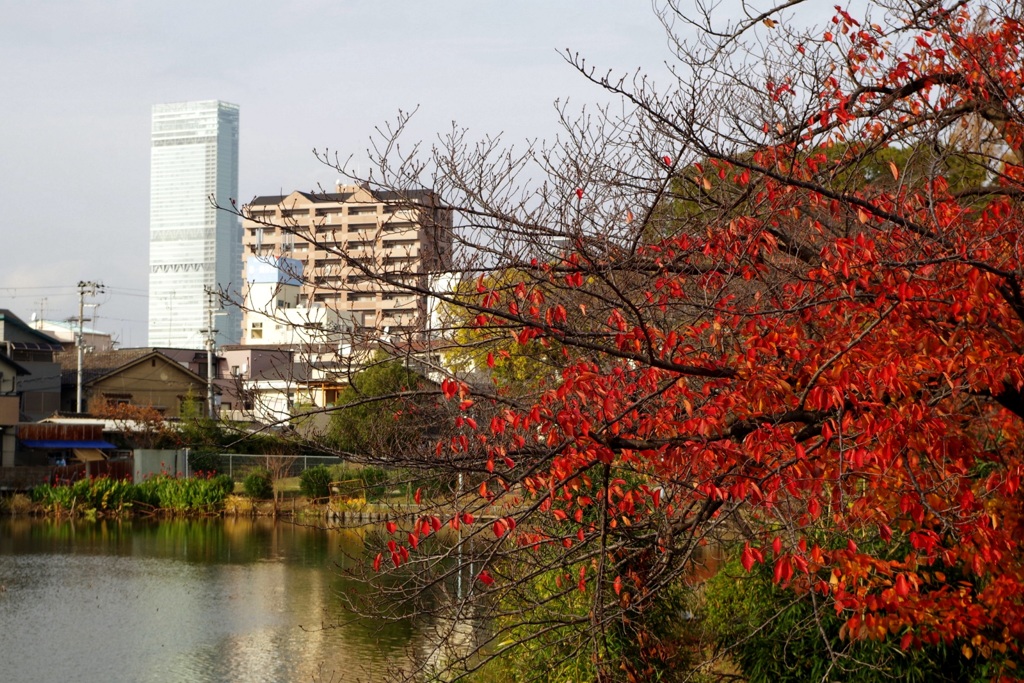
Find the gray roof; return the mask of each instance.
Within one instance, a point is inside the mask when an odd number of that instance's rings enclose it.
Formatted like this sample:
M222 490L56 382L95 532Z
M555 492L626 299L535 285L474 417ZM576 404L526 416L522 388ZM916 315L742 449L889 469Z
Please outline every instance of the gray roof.
M39 330L33 328L27 324L11 311L7 309L0 308L0 322L11 325L25 332L39 337L41 343L60 346L61 342L55 338Z

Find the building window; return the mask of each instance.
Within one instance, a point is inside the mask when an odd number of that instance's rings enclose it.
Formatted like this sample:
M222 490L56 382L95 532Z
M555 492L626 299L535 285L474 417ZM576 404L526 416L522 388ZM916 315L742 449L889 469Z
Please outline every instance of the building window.
M262 339L263 335L262 322L254 322L251 324L250 335L250 339Z

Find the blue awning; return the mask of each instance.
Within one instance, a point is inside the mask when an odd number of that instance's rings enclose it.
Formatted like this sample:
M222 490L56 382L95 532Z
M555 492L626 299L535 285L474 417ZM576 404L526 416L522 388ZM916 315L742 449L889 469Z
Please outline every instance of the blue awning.
M45 449L116 449L115 445L102 440L88 441L62 440L20 440L23 445L30 448Z

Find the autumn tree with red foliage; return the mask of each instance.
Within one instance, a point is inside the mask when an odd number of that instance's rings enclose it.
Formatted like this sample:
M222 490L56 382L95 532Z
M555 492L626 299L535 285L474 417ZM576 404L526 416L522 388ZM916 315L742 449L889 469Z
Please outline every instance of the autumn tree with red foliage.
M143 406L126 403L112 403L104 399L90 401L89 414L97 418L112 421L115 429L127 441L127 445L137 448L155 448L170 444L177 444L178 439L175 431L168 426L159 410L149 406Z
M458 471L474 483L477 501L423 515L407 534L396 529L374 565L441 579L457 572L449 545L426 543L446 524L473 548L474 574L457 615L490 615L493 638L448 660L454 668L477 668L482 656L518 656L539 643L577 643L600 680L641 680L674 655L647 615L661 596L706 577L697 567L708 546L735 550L746 570L769 564L776 583L842 620L847 641L885 640L906 651L943 645L986 665L987 677L1019 678L1024 627L1024 574L1021 476L1024 472L1024 75L1022 8L1016 2L879 0L858 18L839 10L825 28L797 29L790 1L722 28L673 4L663 9L665 24L697 36L672 41L680 79L664 90L641 77L603 77L572 53L565 59L600 87L623 98L630 111L568 117L563 140L516 155L494 141L475 145L457 130L426 159L402 158L387 140L377 182L392 190L429 185L453 210L464 282L478 283L455 294L390 279L413 292L435 295L462 311L475 341L495 339L487 365L502 363L506 340L550 346L559 366L522 387L474 385L461 375L445 379L441 390L465 412L436 451L405 462L412 468ZM627 657L610 644L617 629L635 645ZM489 274L514 271L515 281Z

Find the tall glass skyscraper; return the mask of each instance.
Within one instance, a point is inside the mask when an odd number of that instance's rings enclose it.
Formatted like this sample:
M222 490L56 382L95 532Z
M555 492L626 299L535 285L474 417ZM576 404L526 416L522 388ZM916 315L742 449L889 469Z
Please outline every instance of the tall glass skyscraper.
M203 348L205 336L201 331L207 327L207 289L235 292L241 290L242 230L238 218L230 213L216 209L211 198L220 206L230 206L230 200L238 194L239 107L218 100L154 105L152 113L151 196L150 217L149 345L185 348ZM238 343L241 332L241 313L238 308L224 306L225 314L215 317L218 344Z

